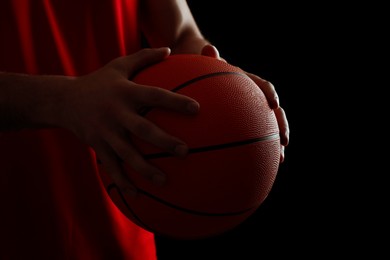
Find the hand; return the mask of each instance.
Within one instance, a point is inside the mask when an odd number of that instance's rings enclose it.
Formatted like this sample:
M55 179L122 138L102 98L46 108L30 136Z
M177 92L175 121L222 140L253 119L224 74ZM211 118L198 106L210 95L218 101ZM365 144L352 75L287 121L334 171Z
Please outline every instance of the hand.
M145 66L161 61L170 54L170 49L166 48L144 49L132 55L116 58L100 69L90 74L74 79L74 87L67 92L65 126L71 130L82 140L91 146L107 172L122 191L133 195L136 189L126 177L121 162L123 161L129 165L137 172L157 184L163 184L165 177L162 172L147 162L131 143L129 135L134 135L161 148L178 156L184 156L189 150L184 142L168 134L138 113L145 107L161 107L182 113L196 113L200 105L194 100L186 96L152 86L140 85L129 80L134 73Z
M281 143L280 156L280 163L284 162L285 156L285 148L289 142L289 126L285 111L279 104L279 98L274 86L270 82L263 79L258 76L251 73L245 72L259 87L265 95L270 106L274 111L278 123ZM226 62L227 61L221 58L217 49L213 45L208 44L203 47L201 54L207 56L215 58L222 60Z

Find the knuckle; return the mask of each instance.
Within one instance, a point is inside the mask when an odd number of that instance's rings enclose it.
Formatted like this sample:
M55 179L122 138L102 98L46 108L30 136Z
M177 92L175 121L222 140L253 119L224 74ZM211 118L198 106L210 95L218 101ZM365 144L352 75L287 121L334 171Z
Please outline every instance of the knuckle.
M147 163L145 161L142 156L131 156L133 157L129 158L128 162L132 169L139 174L147 178L148 177L152 176L151 175L148 171Z
M164 100L166 94L162 90L162 89L155 87L151 87L146 89L147 92L146 93L147 98L149 101L150 102L154 104L159 103L163 100Z
M132 150L133 149L131 149L127 147L120 147L116 149L118 155L120 159L124 160L122 161L130 160L134 158L134 154Z
M133 134L137 135L137 136L145 138L151 135L153 131L151 126L150 125L150 124L145 121L139 121L135 123L133 127Z

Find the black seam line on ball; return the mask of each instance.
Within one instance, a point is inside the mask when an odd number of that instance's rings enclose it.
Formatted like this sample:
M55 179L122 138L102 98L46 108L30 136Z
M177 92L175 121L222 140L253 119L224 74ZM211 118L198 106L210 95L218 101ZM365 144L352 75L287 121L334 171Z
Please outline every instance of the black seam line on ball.
M236 72L215 72L217 73L212 73L200 76L192 79L176 87L171 90L173 92L177 92L181 89L197 81L199 81L208 78L225 75L230 74L247 77L247 75L242 73Z
M238 211L234 212L217 213L203 212L193 210L185 208L179 206L166 201L145 191L138 188L138 193L142 194L159 202L165 205L178 210L181 211L192 214L196 215L207 216L231 216L240 215L245 213L253 209L253 207ZM139 222L144 224L137 216L125 199L118 187L115 183L111 183L113 184L108 185L107 190L110 194L110 190L114 188L116 189L120 196L122 201L126 207L131 213Z
M251 144L253 143L266 141L275 139L279 138L279 133L275 133L275 134L258 138L249 139L241 141L234 142L215 145L206 146L204 147L190 148L188 152L188 154L190 154L204 152L223 149L240 146ZM153 159L175 156L173 154L166 152L163 152L159 153L143 155L146 160Z
M225 75L229 74L236 75L240 76L247 77L247 75L242 73L236 72L215 72L217 73L212 73L205 75L200 76L192 79L188 81L183 83L176 87L171 90L173 92L177 92L182 89L188 86L197 81L199 81L208 78ZM140 111L139 112L140 115L145 116L146 114L152 110L152 108L148 107L150 108L144 108Z
M139 218L137 214L135 214L135 213L127 202L119 188L115 183L111 183L111 184L107 186L107 192L110 194L111 189L116 189L122 201L125 206L136 220L142 225L149 229L151 228Z

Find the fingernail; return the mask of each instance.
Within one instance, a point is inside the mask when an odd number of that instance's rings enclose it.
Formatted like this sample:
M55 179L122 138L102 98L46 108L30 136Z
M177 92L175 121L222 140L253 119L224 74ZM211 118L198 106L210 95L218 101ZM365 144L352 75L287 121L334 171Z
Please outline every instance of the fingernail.
M153 174L152 181L155 185L156 184L160 186L164 184L166 180L166 179L165 175L161 174L155 174L154 176Z
M189 103L188 103L187 107L187 111L191 113L197 113L199 109L199 104L195 102L191 102Z
M167 52L169 55L171 51L172 50L168 47L159 47L161 48L156 48L161 51L163 50Z
M279 107L280 103L279 105L279 99L278 95L275 95L274 100L275 98L275 108Z
M188 152L188 147L186 145L180 144L181 145L177 145L174 150L174 152L177 156L182 157L184 157Z

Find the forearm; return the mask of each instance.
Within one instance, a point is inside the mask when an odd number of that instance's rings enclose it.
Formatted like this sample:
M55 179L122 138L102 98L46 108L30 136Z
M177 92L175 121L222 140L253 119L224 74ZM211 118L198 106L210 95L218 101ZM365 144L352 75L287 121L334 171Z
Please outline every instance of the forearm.
M190 10L185 0L160 0L158 1L152 0L141 1L140 13L142 30L151 47L162 47L167 46L171 48L173 53L200 53L204 46L209 43L207 39L205 39L198 27Z
M63 76L34 76L22 74L6 73L0 72L0 131L17 130L28 128L52 127L58 125L58 120L62 112L60 108L63 103L63 95L65 90L64 86L68 85L71 78Z

